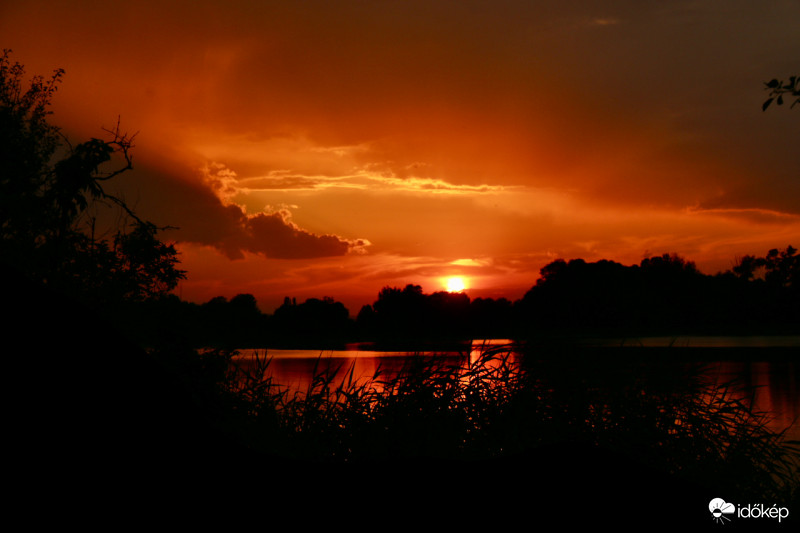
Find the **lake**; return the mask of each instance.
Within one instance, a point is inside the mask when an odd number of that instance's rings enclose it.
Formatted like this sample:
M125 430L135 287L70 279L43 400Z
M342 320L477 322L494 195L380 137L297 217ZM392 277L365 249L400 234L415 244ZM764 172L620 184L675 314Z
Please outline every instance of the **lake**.
M786 434L787 439L800 440L800 336L783 337L652 337L648 338L583 341L587 345L605 347L620 347L614 353L625 353L627 348L667 348L678 357L690 351L682 348L703 348L702 354L711 354L711 359L705 358L704 377L712 382L724 383L735 380L747 389L740 396L751 402L755 410L769 413L772 418L768 426L778 432L788 428ZM269 349L265 352L271 360L268 371L274 382L292 391L304 392L309 387L314 370L335 372L334 386L338 384L351 369L356 379L370 379L380 369L382 378L392 377L402 370L413 354L409 352L368 350L368 345L361 344L334 351ZM508 346L512 342L506 338L473 342L469 355L471 361L475 360L484 348ZM726 358L726 354L735 354L741 347L763 355L763 360L742 360L737 357ZM442 361L455 364L465 361L468 353L442 352L436 354ZM246 365L253 356L254 350L241 350L236 362ZM781 349L781 357L770 360L771 349ZM512 350L509 358L513 361L516 355ZM266 350L256 350L262 357ZM647 354L648 350L638 350L642 354Z

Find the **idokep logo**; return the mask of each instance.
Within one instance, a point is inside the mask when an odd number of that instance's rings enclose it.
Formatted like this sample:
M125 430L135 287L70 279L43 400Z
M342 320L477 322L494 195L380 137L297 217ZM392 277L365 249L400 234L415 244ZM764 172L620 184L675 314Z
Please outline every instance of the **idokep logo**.
M735 514L736 509L734 504L725 502L722 498L713 498L709 504L709 509L715 522L724 523L731 520L726 515Z
M770 507L763 504L754 504L740 505L738 508L732 503L727 502L720 498L714 498L709 503L709 509L715 522L723 524L731 521L731 517L750 519L776 519L780 522L789 516L789 510L785 507L778 507L776 503Z

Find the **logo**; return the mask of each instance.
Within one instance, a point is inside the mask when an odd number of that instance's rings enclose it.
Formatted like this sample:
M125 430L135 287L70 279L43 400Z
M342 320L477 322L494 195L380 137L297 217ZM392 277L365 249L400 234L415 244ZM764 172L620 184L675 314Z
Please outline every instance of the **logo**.
M723 525L731 521L732 517L747 519L777 519L779 523L790 515L787 507L778 507L776 503L770 507L763 504L750 504L737 506L732 503L727 502L721 498L714 498L709 503L708 507L714 521Z
M709 504L709 510L711 513L714 521L723 524L731 519L725 515L735 514L736 509L734 504L725 502L722 498L713 498Z

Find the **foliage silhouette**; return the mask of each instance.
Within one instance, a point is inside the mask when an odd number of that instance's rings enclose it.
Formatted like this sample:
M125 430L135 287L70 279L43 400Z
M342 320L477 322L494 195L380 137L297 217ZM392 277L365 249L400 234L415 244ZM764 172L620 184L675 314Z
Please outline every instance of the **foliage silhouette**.
M105 303L156 298L175 288L186 273L176 267L178 260L175 248L158 240L156 235L160 228L138 217L122 199L106 191L106 182L133 168L131 152L135 136L122 132L118 121L115 129L104 129L108 140L94 138L73 147L58 128L48 123L49 107L64 73L63 69L56 70L49 79L35 75L24 89L24 67L10 58L11 50L4 50L0 63L0 249L3 259L35 280L96 303ZM96 210L104 206L116 208L129 223L117 229L112 239L98 239Z
M438 291L430 294L424 293L421 286L409 284L402 289L395 287L384 287L373 304L363 306L356 319L357 331L362 338L377 341L388 346L398 346L409 342L448 343L452 341L467 340L481 336L485 338L498 337L506 338L511 336L512 312L512 303L504 298L496 300L490 298L471 300L466 293Z
M712 276L700 273L693 263L673 254L645 258L639 265L625 266L605 259L591 264L580 259L555 261L542 268L540 279L515 306L519 335L526 336L561 333L621 336L640 335L779 333L797 333L800 322L800 301L797 290L797 251L789 245L785 251L771 250L764 259L746 256L730 271Z
M458 363L423 354L411 357L399 375L387 375L379 368L371 378L354 379L352 367L341 373L319 364L307 390L292 392L273 381L268 372L270 359L265 351L253 361L222 353L220 357L233 363L227 379L219 381L218 395L235 408L236 431L247 444L288 459L316 464L391 465L436 461L455 462L471 472L507 466L515 475L545 491L552 490L554 482L570 492L587 483L598 489L611 477L630 483L618 497L636 497L637 491L675 498L674 490L697 489L700 498L723 488L731 499L749 500L774 499L788 504L797 501L800 443L788 442L765 426L766 414L754 411L737 395L737 384L709 382L703 378L702 366L656 357L646 361L596 357L594 352L560 343L543 351L542 347L498 346L484 349L478 357L463 357Z
M302 347L327 348L341 347L352 335L352 322L349 317L349 312L343 304L329 297L317 298L309 298L304 302L297 305L296 300L286 297L282 305L276 310L272 319L271 333L273 346L292 345L302 342Z
M373 304L364 305L354 319L345 306L329 297L311 298L301 303L288 296L272 315L261 312L253 295L239 294L229 301L220 295L203 304L183 302L174 297L142 302L139 314L131 312L126 320L131 323L131 334L159 331L161 336L181 337L194 347L342 349L346 343L372 343L373 348L396 350L460 350L463 343L475 339L522 339L552 336L585 336L615 337L681 335L799 334L800 330L800 287L797 282L800 257L793 246L771 250L761 257L748 255L739 258L730 270L712 275L700 273L694 263L672 253L649 257L629 267L613 261L556 260L541 268L539 281L520 299L514 302L504 298L470 298L466 293L424 292L421 286L384 287Z
M774 79L764 83L766 90L769 90L769 97L762 105L762 111L764 111L771 105L773 101L778 105L783 105L784 101L784 95L795 98L789 108L791 109L800 102L800 76L790 76L788 83L782 80Z

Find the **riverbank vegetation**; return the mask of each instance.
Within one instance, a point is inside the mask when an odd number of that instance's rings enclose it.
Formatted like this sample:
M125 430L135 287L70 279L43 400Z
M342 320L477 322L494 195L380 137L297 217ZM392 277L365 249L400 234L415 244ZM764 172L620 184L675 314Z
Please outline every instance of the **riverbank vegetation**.
M145 344L154 344L167 337L178 338L197 347L243 348L248 347L340 349L347 343L370 342L379 347L389 349L485 338L527 339L548 336L624 337L698 335L800 335L800 256L793 246L768 251L763 257L745 256L730 271L709 275L699 272L692 262L673 254L651 257L629 267L613 261L555 260L541 269L540 277L520 300L471 298L467 294L444 292L425 293L420 285L382 288L373 304L363 306L355 317L342 303L328 297L307 299L304 303L289 297L271 315L261 311L253 294L238 294L229 300L222 295L202 304L189 303L167 293L158 299L122 302L115 311L130 334Z
M578 484L602 470L622 477L635 476L645 490L664 490L664 484L708 491L723 490L734 501L800 502L800 442L787 441L767 427L768 414L754 411L741 394L741 384L708 382L698 364L677 363L669 358L602 360L586 356L577 347L560 346L545 350L506 346L486 347L477 358L466 355L458 363L422 353L412 357L398 374L385 375L379 371L369 379L355 379L351 368L337 374L320 366L306 390L292 391L271 380L268 352L242 362L225 350L203 353L203 388L220 425L251 449L296 464L400 465L413 461L461 464L466 468L492 465L494 460L520 469L533 468L540 480L576 475ZM209 381L211 367L216 369L216 378Z

